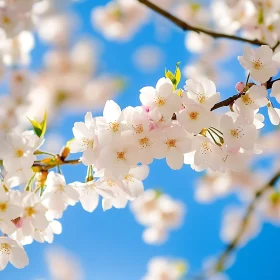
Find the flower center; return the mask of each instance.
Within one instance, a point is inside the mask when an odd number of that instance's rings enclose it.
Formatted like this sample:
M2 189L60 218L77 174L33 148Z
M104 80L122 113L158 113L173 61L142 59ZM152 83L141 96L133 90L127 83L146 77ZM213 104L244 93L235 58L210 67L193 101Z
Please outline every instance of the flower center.
M36 209L35 211L34 207L29 207L25 208L25 213L27 217L31 217L32 216L36 213Z
M164 144L168 145L168 148L176 147L176 139L168 139L166 143Z
M231 129L230 132L231 135L236 138L239 138L240 131L237 129Z
M116 185L114 181L112 180L107 180L107 185L110 187L112 187Z
M140 139L139 140L139 144L144 147L150 146L149 145L149 138L145 137Z
M7 208L7 203L6 202L2 202L1 204L0 202L0 212L6 212Z
M86 146L88 148L92 148L93 150L94 146L94 140L90 140L86 138L83 138L82 141L84 146Z
M3 23L5 24L9 24L11 21L9 17L5 16L3 19Z
M260 59L256 60L253 60L253 67L258 70L262 69L263 67L263 65L261 61L260 60Z
M137 134L141 134L143 131L143 125L141 124L139 124L134 127L134 128Z
M10 251L11 249L10 245L6 243L2 243L0 247L0 252L3 256L4 254L6 255L10 255Z
M202 154L207 154L208 152L212 152L212 150L210 145L211 144L207 142L203 142L201 145L201 149L200 150Z
M109 123L109 125L112 131L114 132L118 132L119 130L119 126L120 126L118 122L113 122Z
M158 107L164 106L166 102L165 98L161 97L159 97L156 99L156 103Z
M197 119L199 115L199 113L197 112L190 112L189 115L190 119L193 120L197 120Z
M125 176L125 180L128 182L134 182L134 176L130 174L128 174Z
M206 98L204 94L198 93L197 98L197 99L201 105L202 104L205 102Z
M125 160L125 152L117 152L117 159L120 160Z
M16 149L15 153L16 157L20 158L21 157L24 155L24 151L21 149Z
M244 96L243 94L241 98L242 100L245 105L249 105L253 103L253 101L248 94L245 94Z

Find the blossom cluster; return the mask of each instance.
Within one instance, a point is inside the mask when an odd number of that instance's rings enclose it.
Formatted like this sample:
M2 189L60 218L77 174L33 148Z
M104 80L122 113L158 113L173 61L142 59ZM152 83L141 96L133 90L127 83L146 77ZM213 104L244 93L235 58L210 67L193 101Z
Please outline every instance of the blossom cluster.
M137 221L141 224L148 227L143 233L143 238L146 243L151 244L161 244L167 240L168 236L168 231L175 228L179 227L182 223L183 216L185 211L185 208L183 204L173 199L167 195L161 193L154 190L146 190L142 196L135 200L131 204L131 209L134 214Z

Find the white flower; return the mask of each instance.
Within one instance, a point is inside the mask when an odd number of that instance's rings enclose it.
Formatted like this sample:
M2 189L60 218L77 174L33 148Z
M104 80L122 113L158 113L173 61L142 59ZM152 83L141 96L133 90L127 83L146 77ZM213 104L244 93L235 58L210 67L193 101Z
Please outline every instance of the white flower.
M213 81L212 81L207 78L200 78L198 81L190 79L186 81L186 84L184 88L187 92L188 98L190 99L186 102L188 103L192 101L193 102L200 105L204 108L208 110L209 110L218 102L220 98L220 94L216 92L216 87Z
M76 122L74 125L73 129L73 133L75 138L71 143L70 145L71 153L83 152L83 155L81 159L84 164L86 165L90 165L95 163L97 159L98 153L98 140L96 134L96 124L95 119L92 118L92 113L88 112L85 117L85 122Z
M152 163L154 156L154 149L158 135L158 133L153 130L151 132L151 122L149 121L147 113L141 108L136 108L128 107L124 110L125 112L125 118L127 122L128 127L131 127L133 136L132 140L135 145L139 150L138 157L139 161L143 164L148 164Z
M0 271L2 271L7 265L9 261L13 266L14 266L19 269L23 268L29 264L29 260L27 255L23 248L19 246L17 242L8 238L4 237L0 237Z
M253 110L256 110L267 105L267 92L265 87L261 86L253 85L250 89L237 100L235 101L235 105L236 105L238 109L240 114L246 118L251 119L253 119L255 115Z
M62 226L60 222L56 220L52 220L54 221L50 221L48 226L45 230L41 230L35 229L32 234L33 239L40 243L44 243L45 241L49 243L53 243L54 238L54 234L61 234L62 232Z
M257 136L257 132L256 127L252 124L247 124L240 118L234 121L232 117L227 115L223 115L221 119L221 123L220 126L221 130L223 133L224 142L227 147L231 149L236 149L243 148L248 150L252 150L254 146Z
M142 235L142 237L145 243L153 245L160 245L167 241L168 237L168 231L163 227L158 227L154 226L156 227L149 227L145 229Z
M149 108L150 112L156 111L160 112L163 116L171 118L173 113L178 111L180 108L181 102L180 98L174 91L173 85L170 79L165 78L161 78L156 84L156 88L150 87L145 87L140 90L140 100L143 105Z
M189 138L187 133L184 128L178 125L173 126L162 130L156 143L155 148L154 146L155 157L160 159L166 157L166 161L169 167L175 170L177 169L181 169L183 165L184 159L184 154L190 151L191 147L191 141Z
M23 217L23 224L22 228L26 235L30 234L30 232L29 231L33 229L44 230L48 227L49 223L49 222L46 217L47 208L46 208L42 205L40 197L36 194L32 192L23 192L22 195Z
M114 196L114 193L108 188L102 188L99 181L93 181L93 180L86 183L75 182L71 184L78 191L80 195L79 199L84 210L88 212L93 212L96 208L98 205L99 199L99 195L109 198Z
M254 50L248 46L245 47L244 55L243 56L239 56L238 59L241 64L245 69L249 71L252 78L261 83L263 83L267 81L272 77L277 74L278 71L276 62L272 59L273 55L273 51L270 47L266 45L263 45L258 48Z
M123 182L128 192L130 197L133 199L138 198L144 191L144 187L142 181L148 176L149 172L149 167L145 165L141 165L143 166L138 166L131 168L127 174L125 176Z
M103 117L100 117L96 118L96 122L98 138L100 145L105 146L103 145L114 143L115 141L119 141L122 132L126 130L126 126L124 122L124 112L122 112L118 104L116 103L112 100L108 100L105 105L103 112Z
M0 229L3 233L8 234L10 234L16 230L15 226L11 221L21 216L22 210L22 208L16 205L9 195L9 193L6 193L3 188L1 184L0 187Z
M184 261L165 258L160 257L156 257L151 260L148 265L148 271L144 278L140 279L143 280L180 280L186 272L187 265Z
M101 150L98 165L99 170L104 168L104 172L105 176L113 177L117 179L120 177L124 177L129 171L130 167L134 166L138 163L138 159L137 154L138 150L133 146L129 142L129 138L123 137L120 140L114 143L110 146L106 147Z
M184 109L180 111L177 115L178 122L185 128L187 132L196 134L200 133L202 129L207 128L211 126L213 122L213 114L212 114L201 106L199 105L192 104L188 104Z
M267 105L269 118L270 120L273 125L278 125L280 122L280 109L278 108L274 108L271 102L269 101Z
M222 154L221 150L219 147L206 137L198 135L193 141L193 148L195 152L194 155L194 164L198 167L202 169L209 168L213 170L213 171L217 171L219 168L219 162L221 158Z
M66 184L64 176L60 174L56 173L52 171L48 175L46 182L46 188L43 194L42 199L43 204L48 208L48 211L53 218L61 218L63 212L67 207L69 205L74 206L79 199L79 193L71 186Z

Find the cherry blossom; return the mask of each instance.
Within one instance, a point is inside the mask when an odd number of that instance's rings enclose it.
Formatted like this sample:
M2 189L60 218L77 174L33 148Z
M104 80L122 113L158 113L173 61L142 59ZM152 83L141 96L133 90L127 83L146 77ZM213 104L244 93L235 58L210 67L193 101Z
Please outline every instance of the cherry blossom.
M250 48L251 47L245 47L244 55L238 57L240 63L245 69L249 71L252 78L261 83L263 83L267 81L271 77L272 77L277 74L278 71L276 63L272 58L273 56L273 52L272 50L269 46L263 45L262 46L255 50Z
M0 237L0 266L0 270L3 270L7 265L9 261L13 266L14 266L19 269L21 269L28 265L29 261L28 257L26 253L23 248L19 246L17 242L8 238L4 237Z

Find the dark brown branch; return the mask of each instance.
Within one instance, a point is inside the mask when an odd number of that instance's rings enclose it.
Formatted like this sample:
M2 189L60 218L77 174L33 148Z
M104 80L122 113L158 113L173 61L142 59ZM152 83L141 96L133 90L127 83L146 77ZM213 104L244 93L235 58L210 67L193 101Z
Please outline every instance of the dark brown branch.
M232 96L214 105L211 109L211 111L213 111L217 109L222 107L231 105L231 104L242 96L242 93L238 93L238 94ZM280 81L280 78L274 80L266 82L266 87L267 89L271 89L273 85L274 82L279 81Z
M219 102L212 107L211 110L212 111L222 107L231 105L231 104L242 96L242 95L243 94L239 93L226 99L220 102Z
M166 18L185 31L190 30L188 31L193 31L198 33L202 32L203 33L211 36L214 38L222 38L234 40L248 43L256 45L260 45L265 44L265 43L258 40L252 40L232 35L230 35L213 31L206 29L193 26L181 20L170 13L162 9L158 6L154 4L147 0L138 0L138 1L151 9Z

